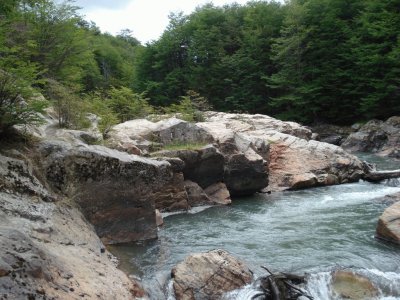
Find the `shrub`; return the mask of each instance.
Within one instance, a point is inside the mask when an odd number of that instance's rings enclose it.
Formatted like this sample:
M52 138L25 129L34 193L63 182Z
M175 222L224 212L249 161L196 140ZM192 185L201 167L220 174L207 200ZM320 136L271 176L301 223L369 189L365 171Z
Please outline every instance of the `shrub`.
M46 94L50 100L51 100L58 115L59 121L59 126L61 127L77 129L82 128L86 128L90 126L90 121L86 117L88 109L84 101L82 101L72 89L65 86L59 82L52 79L48 79L46 86Z
M8 131L13 125L21 125L38 124L42 122L43 120L39 113L42 113L48 104L45 100L34 98L34 90L22 80L13 75L2 70L0 70L0 135L2 135Z
M174 104L164 109L166 113L171 114L180 114L180 118L189 122L200 122L204 121L204 117L202 111L211 109L211 105L209 105L207 99L201 96L196 92L189 90L186 96L181 96L181 100L178 104Z
M125 121L137 118L142 118L154 112L154 108L148 104L148 100L143 93L139 94L135 93L129 88L125 87L116 88L112 87L110 91L108 92L109 96L109 104L112 109L117 115L120 122L125 122Z
M118 124L119 120L117 115L112 109L109 104L109 101L99 92L92 92L94 93L87 94L84 99L87 104L88 110L93 113L100 117L100 120L98 126L101 133L105 136L111 128L114 125Z

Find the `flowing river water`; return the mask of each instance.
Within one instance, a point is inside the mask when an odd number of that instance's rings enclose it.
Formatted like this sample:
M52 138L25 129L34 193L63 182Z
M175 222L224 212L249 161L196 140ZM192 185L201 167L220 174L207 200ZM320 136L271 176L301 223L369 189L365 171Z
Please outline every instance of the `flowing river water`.
M361 181L350 184L268 194L259 194L246 198L234 199L231 206L213 207L201 211L170 215L164 218L165 225L159 232L159 239L145 244L127 245L111 248L112 252L120 259L122 270L141 278L145 287L152 293L154 299L173 299L165 285L168 280L171 268L191 253L221 248L246 262L257 276L266 274L259 266L265 265L271 270L302 274L309 273L309 280L305 290L316 299L334 299L329 288L330 272L337 268L347 268L369 277L381 291L381 299L400 299L400 249L396 246L379 241L374 238L377 221L382 212L390 203L381 199L385 195L400 192L400 185L395 181L376 184ZM250 286L227 295L227 299L250 299L255 293L255 289ZM377 163L380 169L391 169L400 168L400 163L369 156L362 157Z

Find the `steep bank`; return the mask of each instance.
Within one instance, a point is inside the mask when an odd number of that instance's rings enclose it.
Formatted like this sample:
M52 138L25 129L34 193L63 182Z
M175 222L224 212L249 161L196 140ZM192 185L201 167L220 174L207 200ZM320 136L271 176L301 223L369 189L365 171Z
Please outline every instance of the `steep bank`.
M0 275L0 299L129 299L143 295L143 291L121 271L116 268L115 260L111 254L107 251L91 225L86 220L75 203L67 198L56 200L57 196L49 192L34 175L34 171L28 159L16 151L12 151L12 155L19 158L0 156Z

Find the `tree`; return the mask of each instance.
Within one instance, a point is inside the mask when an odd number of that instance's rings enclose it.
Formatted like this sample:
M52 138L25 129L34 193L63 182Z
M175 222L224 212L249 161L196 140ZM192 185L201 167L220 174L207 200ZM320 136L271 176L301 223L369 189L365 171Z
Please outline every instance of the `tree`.
M47 101L37 98L38 99L32 98L35 94L31 87L27 85L24 81L0 69L0 137L3 135L8 133L11 127L15 125L19 125L40 124L43 120L39 113L42 113L44 108L47 107Z

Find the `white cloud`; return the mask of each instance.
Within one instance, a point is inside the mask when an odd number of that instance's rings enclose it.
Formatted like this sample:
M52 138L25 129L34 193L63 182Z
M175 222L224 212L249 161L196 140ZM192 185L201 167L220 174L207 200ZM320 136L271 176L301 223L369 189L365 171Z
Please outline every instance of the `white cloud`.
M240 4L244 4L249 0L235 0L237 1L221 0L208 1L206 0L137 0L99 1L79 0L75 3L79 6L83 7L82 13L86 15L86 19L94 21L103 32L108 32L112 34L116 34L121 30L126 28L132 30L134 36L144 43L153 40L158 39L168 24L168 15L172 12L183 11L186 15L193 11L197 6L212 2L218 6L235 2ZM114 6L112 9L108 3L112 2Z

